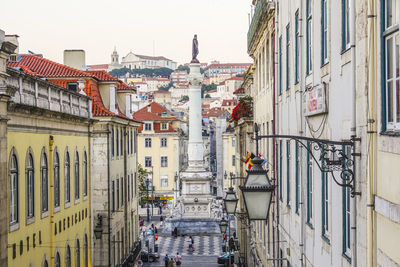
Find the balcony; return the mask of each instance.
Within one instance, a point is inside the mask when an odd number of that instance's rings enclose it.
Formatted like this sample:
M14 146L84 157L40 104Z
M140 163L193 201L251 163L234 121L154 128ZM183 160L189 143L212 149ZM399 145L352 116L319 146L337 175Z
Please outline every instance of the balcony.
M253 46L254 46L255 42L262 33L261 30L262 27L265 23L269 13L273 10L274 6L273 1L271 0L258 0L255 9L254 14L251 21L247 35L247 42L248 52L250 55L250 51Z

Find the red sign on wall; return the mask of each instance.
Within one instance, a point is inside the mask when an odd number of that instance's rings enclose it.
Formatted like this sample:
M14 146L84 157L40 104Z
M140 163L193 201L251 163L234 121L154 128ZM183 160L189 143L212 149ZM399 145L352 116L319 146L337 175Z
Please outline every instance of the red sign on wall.
M326 99L324 87L323 85L319 85L309 89L305 92L303 105L304 111L304 115L306 116L310 116L328 112L327 111L326 104Z

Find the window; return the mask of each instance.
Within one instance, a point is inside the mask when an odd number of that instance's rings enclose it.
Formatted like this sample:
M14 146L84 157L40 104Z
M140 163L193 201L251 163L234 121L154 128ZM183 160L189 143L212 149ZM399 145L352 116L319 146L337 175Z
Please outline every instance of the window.
M68 244L66 248L65 261L65 266L67 267L71 267L71 254L70 247Z
M116 156L119 156L119 132L117 128L116 131Z
M152 157L145 157L145 167L152 167Z
M168 157L166 156L161 156L161 167L168 167Z
M54 191L54 207L59 207L60 205L60 168L59 155L57 151L54 154L53 167Z
M120 187L119 182L119 178L117 178L116 181L116 209L118 210L120 206L119 205L120 198L119 189L120 191L119 185Z
M65 188L65 203L69 203L70 201L70 158L68 150L65 155L64 170Z
M279 143L279 197L282 202L283 200L283 192L282 175L282 140L280 140Z
M290 24L288 24L286 28L286 88L287 90L290 89Z
M137 182L136 171L135 173L134 176L135 174L134 179L134 196L138 195L137 194Z
M328 39L328 28L327 11L328 9L327 4L327 0L321 0L321 65L323 65L327 63L328 57L327 53Z
M130 140L130 144L131 148L129 149L131 149L131 153L134 153L136 151L133 151L133 132L131 129L130 133L131 137Z
M328 238L327 235L329 231L329 188L328 177L328 173L324 172L321 172L322 184L322 235L324 238Z
M83 195L86 196L88 195L88 170L87 159L87 155L86 151L84 151L83 166Z
M307 191L306 189L307 195L307 213L306 211L307 217L307 223L311 225L312 223L312 217L313 215L312 210L313 190L313 179L312 158L309 152L307 150L307 163L306 161L307 167ZM307 148L310 149L311 145L308 141L307 144Z
M232 166L236 166L235 165L236 160L235 155L232 155Z
M67 83L67 89L75 92L78 92L78 83Z
M125 205L124 204L124 179L125 178L121 177L121 206Z
M287 170L287 175L286 194L286 203L290 208L290 160L291 156L290 151L290 140L286 141L286 152L287 160L286 164Z
M120 153L121 151L120 155L122 156L124 154L123 149L124 149L123 142L123 132L121 128L120 131L120 149L121 149Z
M279 95L283 94L282 93L282 37L279 37L278 45L279 47Z
M236 145L236 139L234 138L232 138L232 147L235 147Z
M386 125L383 125L384 130L400 130L400 50L399 52L400 42L399 26L400 16L400 2L393 0L382 1L384 13L385 13L382 24L384 25L383 29L382 38L383 43L382 48L384 57L382 61L383 71L382 77L384 77L382 82L383 82L382 88L384 88L382 99L383 103L383 113L385 117L383 120Z
M343 239L343 253L348 259L351 255L351 210L350 206L351 189L348 187L342 187L342 209ZM351 149L346 149L344 146L343 149L347 157L351 158Z
M307 75L311 74L312 70L312 5L311 0L307 0L306 3L306 73Z
M161 147L167 147L167 138L161 138Z
M145 138L145 147L147 148L151 148L152 146L152 139L150 138Z
M17 157L14 151L13 151L10 157L9 169L10 185L10 196L9 200L10 208L10 224L18 223L19 219L19 179L18 162Z
M300 50L300 30L299 15L299 11L297 10L295 14L295 83L297 83L299 82L300 72L299 74L300 68L299 64Z
M168 187L168 176L166 175L162 175L160 179L161 188L162 187Z
M295 160L295 202L296 202L295 206L296 213L299 214L300 193L301 188L300 179L300 164L301 150L300 145L296 143Z
M350 15L350 0L342 0L342 51L344 51L350 48L350 27L349 23Z
M127 155L131 154L130 153L130 149L129 144L130 144L129 139L130 137L129 132L128 130L126 137L126 145Z
M88 267L89 266L88 264L89 260L88 249L88 238L86 233L84 236L84 267Z
M80 179L79 174L80 176L79 169L79 154L77 150L75 153L74 171L75 181L75 200L78 200L80 196Z
M162 131L163 130L167 130L168 128L168 124L166 123L162 123L161 126Z
M111 261L112 267L114 267L116 262L115 253L115 244L116 240L115 239L115 235L112 236L111 247L112 245L111 251L112 255L111 256Z
M56 253L54 265L54 267L61 267L61 262L60 255L57 251Z
M147 131L151 131L152 129L152 124L150 123L145 123L145 130Z
M112 211L115 211L115 181L112 181L112 186L111 191L112 197L111 195L112 200L111 198L112 206Z
M41 157L41 206L42 212L44 212L48 211L48 165L46 153L43 150Z
M27 208L26 206L27 214L27 218L30 218L34 217L34 166L33 157L31 153L28 153L26 163L26 175L27 183L26 181L27 187Z
M114 127L112 127L111 132L111 154L113 158L114 156L114 141L115 143L114 136Z
M79 239L76 240L75 255L75 267L80 267L80 244Z

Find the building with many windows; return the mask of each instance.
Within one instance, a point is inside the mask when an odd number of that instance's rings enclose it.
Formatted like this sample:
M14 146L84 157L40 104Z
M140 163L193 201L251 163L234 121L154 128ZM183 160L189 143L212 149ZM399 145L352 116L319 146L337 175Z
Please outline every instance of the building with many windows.
M90 126L91 134L86 138L93 156L90 160L92 193L91 217L93 226L91 236L94 231L99 234L93 241L93 266L117 266L139 255L134 253L139 246L138 239L139 234L138 225L138 196L136 178L137 157L136 152L136 144L137 129L140 123L132 119L131 96L134 92L134 88L128 86L104 71L82 71L49 60L35 55L20 55L18 62L9 62L10 66L18 68L42 78L45 78L52 83L65 88L70 92L86 95L92 99L91 109L94 120ZM73 109L82 103L60 93L60 98L64 101L61 106L63 110L68 108L65 101L70 100L69 108ZM71 148L69 154L70 164L77 164L78 154ZM78 190L67 194L77 203ZM84 162L84 155L80 157ZM62 259L66 254L61 254Z
M153 102L134 113L134 119L143 122L138 131L138 163L142 166L150 173L149 178L153 186L155 200L172 200L179 185L175 177L183 167L184 145L184 136L180 126L182 122L171 114L171 112L156 102Z
M1 173L2 181L7 182L1 185L1 196L8 197L0 202L8 205L2 207L4 216L1 220L1 247L0 266L90 266L92 266L92 214L91 205L92 193L91 168L90 163L92 157L90 139L92 132L92 99L82 92L76 92L56 85L42 78L26 66L17 66L16 62L9 62L7 68L7 50L0 53L1 69L1 116L8 119L2 121L1 155L3 167ZM0 36L2 47L7 47Z

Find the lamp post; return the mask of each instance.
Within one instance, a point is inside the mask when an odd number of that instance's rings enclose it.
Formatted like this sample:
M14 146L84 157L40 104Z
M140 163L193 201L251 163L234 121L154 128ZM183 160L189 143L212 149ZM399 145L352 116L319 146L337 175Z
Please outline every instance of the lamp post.
M148 201L149 195L149 185L150 181L148 177L146 180L146 184L147 198L146 204L147 208L147 222L151 221L150 220L150 214Z
M233 189L232 185L231 186L226 194L225 198L224 199L224 207L226 212L228 216L228 258L229 266L231 266L231 252L230 239L231 241L230 230L231 225L230 222L230 216L235 214L237 206L238 199L237 199L235 191ZM232 183L232 179L231 182Z

